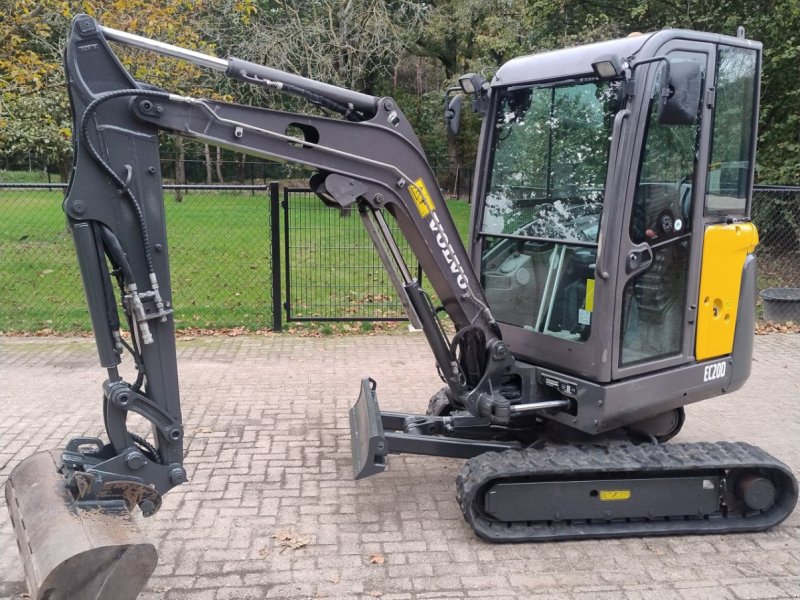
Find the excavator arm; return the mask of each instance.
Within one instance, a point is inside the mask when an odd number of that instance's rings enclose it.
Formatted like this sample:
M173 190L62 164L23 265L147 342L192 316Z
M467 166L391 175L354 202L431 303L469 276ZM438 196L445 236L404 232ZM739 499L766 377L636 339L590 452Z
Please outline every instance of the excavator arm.
M100 245L131 286L129 318L137 325L140 354L156 337L165 354L175 354L171 343L161 343L161 338L172 338L172 328L155 326L169 322L168 265L157 139L158 131L167 131L245 153L303 165L315 171L310 184L325 202L343 207L357 204L368 231L394 276L403 304L419 318L445 381L467 407L479 412L476 390L489 369L486 353L503 344L485 298L420 145L406 118L391 98L376 98L235 59L224 61L101 27L88 17L76 18L65 59L75 120L75 166L64 208L73 227L85 225L101 232ZM171 94L134 81L122 67L106 42L108 38L221 68L230 75L258 85L301 95L314 103L344 113L342 119L296 114ZM411 276L385 223L385 212L395 218L448 315L460 333L458 353L448 344L418 283ZM107 292L93 295L103 278L102 265L81 262L96 335L103 365L112 363L119 350ZM176 400L156 402L176 414L178 390L167 388L178 378L165 370L157 393ZM109 250L119 246L133 272L129 274ZM87 235L85 244L89 249L93 240Z
M101 364L109 373L102 392L108 444L83 439L71 445L64 457L69 482L91 475L95 490L122 477L163 492L187 479L181 463L182 436L167 242L159 161L158 132L165 131L248 154L304 165L315 172L310 184L325 203L342 207L356 205L407 309L423 327L440 372L457 402L473 414L502 422L508 415L507 401L497 392L504 368L513 360L505 347L423 151L409 123L391 98L376 98L235 59L226 61L102 27L88 16L76 17L64 59L74 120L75 163L64 207L73 234ZM329 110L342 112L343 118L304 115L177 95L133 80L111 50L109 38L220 69L244 81L301 96ZM446 339L430 301L409 271L383 218L388 212L397 222L458 333L453 344ZM124 421L131 410L153 423L155 445L130 435ZM132 355L138 372L135 382L127 383L117 369L126 348ZM120 290L122 311L133 335L127 344L121 334L113 281Z
M146 517L157 512L163 493L186 481L167 239L159 155L159 132L165 131L248 154L306 166L315 172L310 185L325 203L339 207L356 206L409 314L420 323L454 402L468 410L481 424L508 422L509 402L499 393L504 372L514 360L503 341L420 144L405 116L391 98L377 98L236 59L226 61L103 27L86 15L75 17L64 56L73 118L74 165L63 206L73 237L100 360L108 375L101 391L107 441L83 437L73 439L61 454L51 453L22 462L5 488L18 537L31 540L24 523L42 519L35 514L43 498L28 483L44 479L62 507L62 524L52 517L40 543L27 543L23 556L30 589L41 597L55 589L59 597L103 597L119 598L136 586L127 572L142 574L142 586L155 564L153 550L137 538L92 546L102 530L110 540L122 514L138 506ZM174 94L134 80L111 50L109 39L166 54L218 70L249 83L300 96L328 111L341 113L341 118L289 113ZM364 380L361 398L351 413L355 474L362 477L383 469L383 458L389 450L440 454L439 446L411 446L383 431L383 423L407 430L418 422L413 415L380 415L372 384ZM457 331L448 341L430 300L404 262L384 218L386 212L395 219ZM100 551L127 557L98 571L91 585L70 575L77 554L89 565L99 563ZM152 424L152 442L129 431L126 421L133 412ZM84 531L83 542L57 545L50 543L56 530ZM449 454L470 456L495 447L489 441L476 449L471 442ZM125 352L132 356L136 374L126 381L120 368ZM93 511L91 525L83 522L86 511Z

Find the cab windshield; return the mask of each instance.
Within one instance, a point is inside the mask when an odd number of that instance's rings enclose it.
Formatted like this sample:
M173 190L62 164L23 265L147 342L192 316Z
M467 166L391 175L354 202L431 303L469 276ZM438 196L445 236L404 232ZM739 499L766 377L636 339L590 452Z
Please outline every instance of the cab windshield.
M484 212L483 233L515 234L563 240L596 241L607 168L611 129L617 108L617 83L583 81L543 87L515 87L502 90L496 114L491 175Z
M487 186L480 234L483 241L481 272L484 286L494 314L500 321L543 333L577 341L586 341L590 333L593 302L594 267L607 172L611 132L615 115L619 108L619 83L582 80L548 85L512 87L500 90L494 121L490 176Z

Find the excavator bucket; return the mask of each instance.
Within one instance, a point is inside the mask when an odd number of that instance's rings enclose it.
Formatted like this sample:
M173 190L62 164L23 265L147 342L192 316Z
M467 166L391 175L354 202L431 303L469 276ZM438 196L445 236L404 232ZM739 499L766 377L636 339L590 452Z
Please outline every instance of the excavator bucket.
M123 500L88 503L76 502L58 470L60 463L60 451L47 451L35 454L24 460L12 471L5 488L6 499L22 560L31 599L39 600L134 600L147 582L157 563L156 548L144 539Z

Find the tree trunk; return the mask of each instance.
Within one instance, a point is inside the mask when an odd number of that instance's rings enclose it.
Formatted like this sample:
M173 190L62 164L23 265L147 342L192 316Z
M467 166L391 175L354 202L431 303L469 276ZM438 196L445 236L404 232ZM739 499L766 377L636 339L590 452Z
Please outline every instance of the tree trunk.
M222 171L222 153L221 149L218 145L216 148L216 170L218 182L223 185L224 181Z
M185 170L185 149L183 139L176 137L175 141L177 150L175 169L175 182L178 186L185 184L186 177ZM182 202L183 198L183 190L179 186L175 191L175 202Z
M58 163L60 179L62 183L68 182L70 173L72 168L72 162L71 158L62 158Z
M457 141L453 136L447 135L448 149L448 178L450 181L445 183L455 185L455 179L458 175L459 159Z
M204 144L204 159L206 171L206 184L210 185L213 181L212 172L211 156L209 144Z
M246 154L242 153L240 158L237 162L237 171L238 183L243 184L245 183L245 170Z

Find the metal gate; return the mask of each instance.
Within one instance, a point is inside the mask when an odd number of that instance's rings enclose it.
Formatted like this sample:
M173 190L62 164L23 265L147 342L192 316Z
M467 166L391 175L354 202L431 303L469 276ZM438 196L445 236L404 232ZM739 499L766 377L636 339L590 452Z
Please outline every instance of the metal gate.
M328 208L309 188L285 188L282 203L285 276L284 306L286 321L400 321L407 320L403 307L355 207L344 209ZM422 271L395 223L390 219L389 227L397 242L402 255L409 265L416 265L417 277L421 280Z

